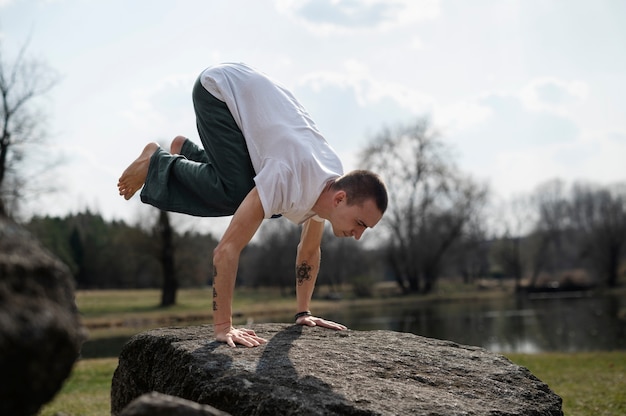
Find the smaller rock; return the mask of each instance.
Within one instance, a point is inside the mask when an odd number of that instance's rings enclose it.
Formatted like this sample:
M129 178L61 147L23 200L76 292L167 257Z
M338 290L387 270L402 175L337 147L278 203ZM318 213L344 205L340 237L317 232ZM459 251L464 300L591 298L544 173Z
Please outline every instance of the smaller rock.
M209 405L202 405L195 402L172 396L156 392L153 392L142 395L133 401L121 412L119 416L230 416L230 414L219 410Z
M35 239L21 227L10 220L0 216L0 372L2 379L0 386L0 415L28 416L37 414L41 406L51 400L59 390L70 373L86 335L74 299L73 278L67 266L49 252Z

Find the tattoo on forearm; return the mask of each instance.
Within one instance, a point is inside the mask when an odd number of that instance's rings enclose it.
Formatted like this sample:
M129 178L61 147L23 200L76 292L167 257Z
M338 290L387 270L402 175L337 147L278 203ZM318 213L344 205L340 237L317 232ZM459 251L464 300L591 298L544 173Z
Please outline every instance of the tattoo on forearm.
M298 286L301 286L304 282L306 280L311 280L311 273L312 267L305 261L298 265L296 267L297 282Z
M217 304L216 300L217 296L217 292L215 288L215 278L217 275L217 269L214 265L213 267L213 311L217 311Z

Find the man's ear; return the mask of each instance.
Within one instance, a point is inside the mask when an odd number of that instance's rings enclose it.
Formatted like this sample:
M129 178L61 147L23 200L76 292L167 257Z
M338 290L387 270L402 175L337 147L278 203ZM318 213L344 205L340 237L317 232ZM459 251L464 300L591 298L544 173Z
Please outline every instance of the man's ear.
M338 206L347 196L345 191L341 190L338 190L334 195L333 200L334 206Z

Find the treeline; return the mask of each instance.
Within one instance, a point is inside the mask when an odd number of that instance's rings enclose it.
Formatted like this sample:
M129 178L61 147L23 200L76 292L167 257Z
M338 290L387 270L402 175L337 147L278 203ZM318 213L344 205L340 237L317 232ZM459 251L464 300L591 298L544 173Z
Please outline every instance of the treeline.
M88 212L69 215L65 217L33 217L25 226L31 232L50 250L68 265L76 280L77 287L81 289L126 288L143 288L162 287L163 273L161 249L163 244L156 215L153 226L129 225L122 221L106 222L100 214ZM217 242L213 235L194 232L186 232L182 234L174 233L173 239L175 254L176 276L180 287L196 287L210 283L212 264L212 252Z
M33 234L52 252L68 265L76 280L78 289L133 288L162 288L167 271L163 268L163 237L162 222L156 214L151 225L130 225L122 221L105 221L100 214L88 212L60 217L34 217L24 226ZM286 294L291 294L294 289L295 257L301 229L285 220L267 220L260 230L259 241L251 243L242 253L237 281L239 285L255 287L266 286L278 287ZM366 250L355 241L335 238L328 231L324 238L323 266L318 282L336 289L345 284L351 284L358 295L369 295L372 283L383 274L378 268L380 262L375 250ZM211 283L212 263L212 253L218 241L210 233L190 232L179 233L173 230L172 246L175 275L178 287L200 287Z
M501 231L492 251L492 257L500 272L515 279L519 284L525 278L527 285L532 287L546 283L541 281L547 279L556 285L575 286L582 283L615 287L626 274L626 184L604 186L581 182L568 184L561 180L551 180L538 187L532 194L509 203L499 224Z

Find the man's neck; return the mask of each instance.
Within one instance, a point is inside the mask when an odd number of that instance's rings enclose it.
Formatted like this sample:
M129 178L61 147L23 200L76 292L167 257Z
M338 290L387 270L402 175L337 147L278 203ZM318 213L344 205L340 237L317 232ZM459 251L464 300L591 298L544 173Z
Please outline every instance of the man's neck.
M335 180L330 180L325 186L312 208L312 210L315 214L321 218L325 219L329 219L330 214L332 210L333 202L333 197L334 193L332 190L332 186Z

